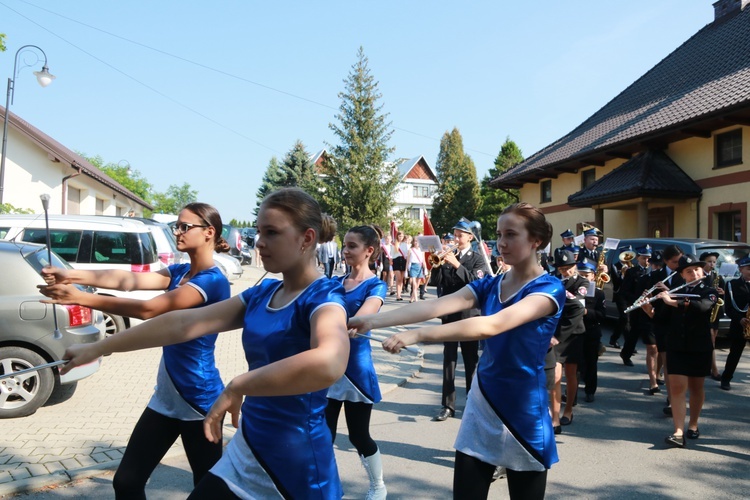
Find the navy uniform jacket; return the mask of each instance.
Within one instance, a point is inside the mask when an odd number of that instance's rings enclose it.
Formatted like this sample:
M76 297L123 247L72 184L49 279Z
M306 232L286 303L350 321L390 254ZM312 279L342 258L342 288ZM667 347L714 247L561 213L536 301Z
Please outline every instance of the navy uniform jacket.
M489 273L484 259L479 253L470 249L459 259L460 267L454 268L451 264L446 263L436 268L432 268L431 273L438 273L435 278L438 288L439 296L443 296L456 292L474 280L480 279ZM476 308L449 315L443 317L443 322L451 322L480 315L479 309Z
M576 274L575 276L563 281L566 292L566 298L562 313L559 321L555 335L561 341L571 335L580 334L585 333L585 328L583 318L585 311L584 300L586 296L590 281Z
M667 340L667 350L682 352L704 352L713 350L713 345L711 339L709 318L711 310L718 299L718 292L701 281L696 285L681 290L677 293L698 294L700 298L676 298L678 302L678 307L665 306L669 312L670 320L670 328Z
M671 307L666 305L662 300L657 300L652 303L654 310L654 316L653 318L654 324L660 327L668 327L670 320ZM648 288L650 288L666 278L672 271L666 266L660 270L652 272L648 281ZM685 283L679 273L675 273L670 280L664 283L670 289L675 288ZM658 295L659 290L655 290L652 295ZM682 292L687 293L683 289L676 293Z
M725 312L731 321L730 328L730 335L743 335L743 328L740 323L741 319L746 317L747 308L750 303L750 283L744 281L742 276L728 282L725 287L724 306Z
M601 330L600 325L605 319L606 312L605 305L605 295L603 290L595 289L593 296L585 296L585 314L583 318L585 329L585 333L587 336L599 338L601 337Z
M585 246L580 249L577 259L577 262L581 262L584 257L589 259L598 264L598 260L600 255L599 251L595 249L593 251L589 251Z

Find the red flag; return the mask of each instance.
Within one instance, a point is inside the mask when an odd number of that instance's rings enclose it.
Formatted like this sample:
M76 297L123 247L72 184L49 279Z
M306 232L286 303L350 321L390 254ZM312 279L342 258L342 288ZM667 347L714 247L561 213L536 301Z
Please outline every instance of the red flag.
M398 229L396 222L394 220L390 220L390 233L393 241L395 245L397 241Z
M423 233L425 236L432 235L436 235L433 227L427 215L427 213L425 210L423 217ZM428 270L432 268L429 257L431 252L425 252L425 258Z

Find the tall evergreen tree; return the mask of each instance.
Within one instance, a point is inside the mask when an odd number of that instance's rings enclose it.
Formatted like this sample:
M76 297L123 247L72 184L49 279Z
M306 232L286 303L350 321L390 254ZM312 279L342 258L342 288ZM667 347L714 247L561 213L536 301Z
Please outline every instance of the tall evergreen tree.
M387 145L392 135L391 122L387 121L388 113L382 113L383 105L377 102L383 97L378 90L378 83L371 74L363 48L359 48L356 62L345 80L345 90L337 95L342 100L337 115L338 124L330 123L329 127L340 141L339 145L330 146L329 155L323 163L321 170L324 176L322 194L323 208L336 219L340 227L346 228L358 223L386 223L392 205L396 188L399 180L397 167L387 160L395 149Z
M260 187L256 193L256 207L254 210L254 214L257 219L259 208L261 203L266 196L277 189L284 186L285 175L280 163L274 155L270 160L263 177Z
M462 216L470 220L474 220L476 212L480 204L480 193L476 170L473 160L464 152L462 138L459 129L455 128L450 132L446 132L441 139L440 148L436 164L436 170L438 181L438 188L431 215L431 220L436 230L440 233L448 232Z
M494 165L482 179L480 188L481 204L476 216L482 225L483 239L495 239L497 219L502 210L518 200L518 190L505 191L490 186L490 182L508 169L524 160L522 152L515 142L508 137L502 145L499 153L494 161Z

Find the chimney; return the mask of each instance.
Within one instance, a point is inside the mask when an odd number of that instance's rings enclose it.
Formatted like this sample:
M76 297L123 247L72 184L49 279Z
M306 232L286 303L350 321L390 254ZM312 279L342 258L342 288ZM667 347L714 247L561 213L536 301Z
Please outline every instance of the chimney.
M729 19L743 10L750 1L750 0L719 0L713 4L715 17L714 22L722 22Z

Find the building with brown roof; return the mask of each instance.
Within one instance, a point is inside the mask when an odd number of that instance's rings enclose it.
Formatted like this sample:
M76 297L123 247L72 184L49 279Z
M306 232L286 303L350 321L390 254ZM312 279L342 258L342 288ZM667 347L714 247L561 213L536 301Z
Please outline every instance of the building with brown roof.
M592 223L611 237L695 237L748 241L747 207L750 196L750 155L745 145L750 143L750 8L746 7L750 0L720 0L714 4L714 20L698 32L575 129L493 180L492 185L499 188L519 188L521 199L541 207L556 229L579 226L583 222Z
M112 215L129 215L142 216L144 209L153 210L152 206L82 157L11 112L8 117L7 153L3 191L3 202L20 209L27 209L38 213L42 211L40 194L50 194L49 213L54 214ZM0 120L4 120L6 110L0 105Z

